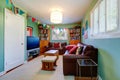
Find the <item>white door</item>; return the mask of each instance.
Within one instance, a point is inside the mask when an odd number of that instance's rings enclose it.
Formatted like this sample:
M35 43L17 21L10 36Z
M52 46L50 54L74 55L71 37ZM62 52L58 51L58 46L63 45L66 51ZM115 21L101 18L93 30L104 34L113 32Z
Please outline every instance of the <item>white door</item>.
M4 54L4 56L5 60L4 58L5 71L7 71L15 67L19 66L19 65L24 63L24 29L25 23L24 19L25 20L23 16L17 15L13 13L7 9L5 9L5 32L4 36L5 34L4 41L5 41L4 44L5 44L4 49L5 56Z

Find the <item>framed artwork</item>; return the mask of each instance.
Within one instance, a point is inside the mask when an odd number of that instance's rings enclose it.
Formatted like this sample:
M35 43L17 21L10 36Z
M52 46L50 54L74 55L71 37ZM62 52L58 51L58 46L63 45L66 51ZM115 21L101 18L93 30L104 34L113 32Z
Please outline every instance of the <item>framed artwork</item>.
M88 26L89 28L88 20L86 20L84 33L84 38L87 39L88 37Z
M31 27L27 27L27 36L32 36L33 28Z

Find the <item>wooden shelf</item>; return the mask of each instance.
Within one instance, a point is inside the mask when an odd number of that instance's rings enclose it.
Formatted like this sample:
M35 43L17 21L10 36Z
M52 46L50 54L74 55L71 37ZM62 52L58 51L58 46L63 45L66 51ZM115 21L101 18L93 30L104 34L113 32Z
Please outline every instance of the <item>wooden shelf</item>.
M70 40L70 42L68 43L72 44L76 44L80 42L81 38L81 27L80 26L76 26L72 28L69 28Z
M45 46L47 46L49 42L50 38L50 30L46 28L40 27L39 26L39 31L40 43L40 55L45 54L43 53L47 50L45 50Z

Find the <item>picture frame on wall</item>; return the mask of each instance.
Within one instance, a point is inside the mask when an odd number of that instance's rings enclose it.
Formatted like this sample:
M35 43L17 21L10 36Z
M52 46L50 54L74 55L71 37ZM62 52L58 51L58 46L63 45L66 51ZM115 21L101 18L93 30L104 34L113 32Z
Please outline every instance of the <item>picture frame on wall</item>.
M28 26L27 29L27 36L32 36L33 30L33 28Z

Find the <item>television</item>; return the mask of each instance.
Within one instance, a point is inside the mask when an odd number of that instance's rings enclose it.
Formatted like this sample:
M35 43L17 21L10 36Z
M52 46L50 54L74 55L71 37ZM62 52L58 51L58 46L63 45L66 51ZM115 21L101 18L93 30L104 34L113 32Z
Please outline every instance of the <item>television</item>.
M39 48L39 40L40 42L39 37L31 36L27 36L27 50L36 49L34 48Z

